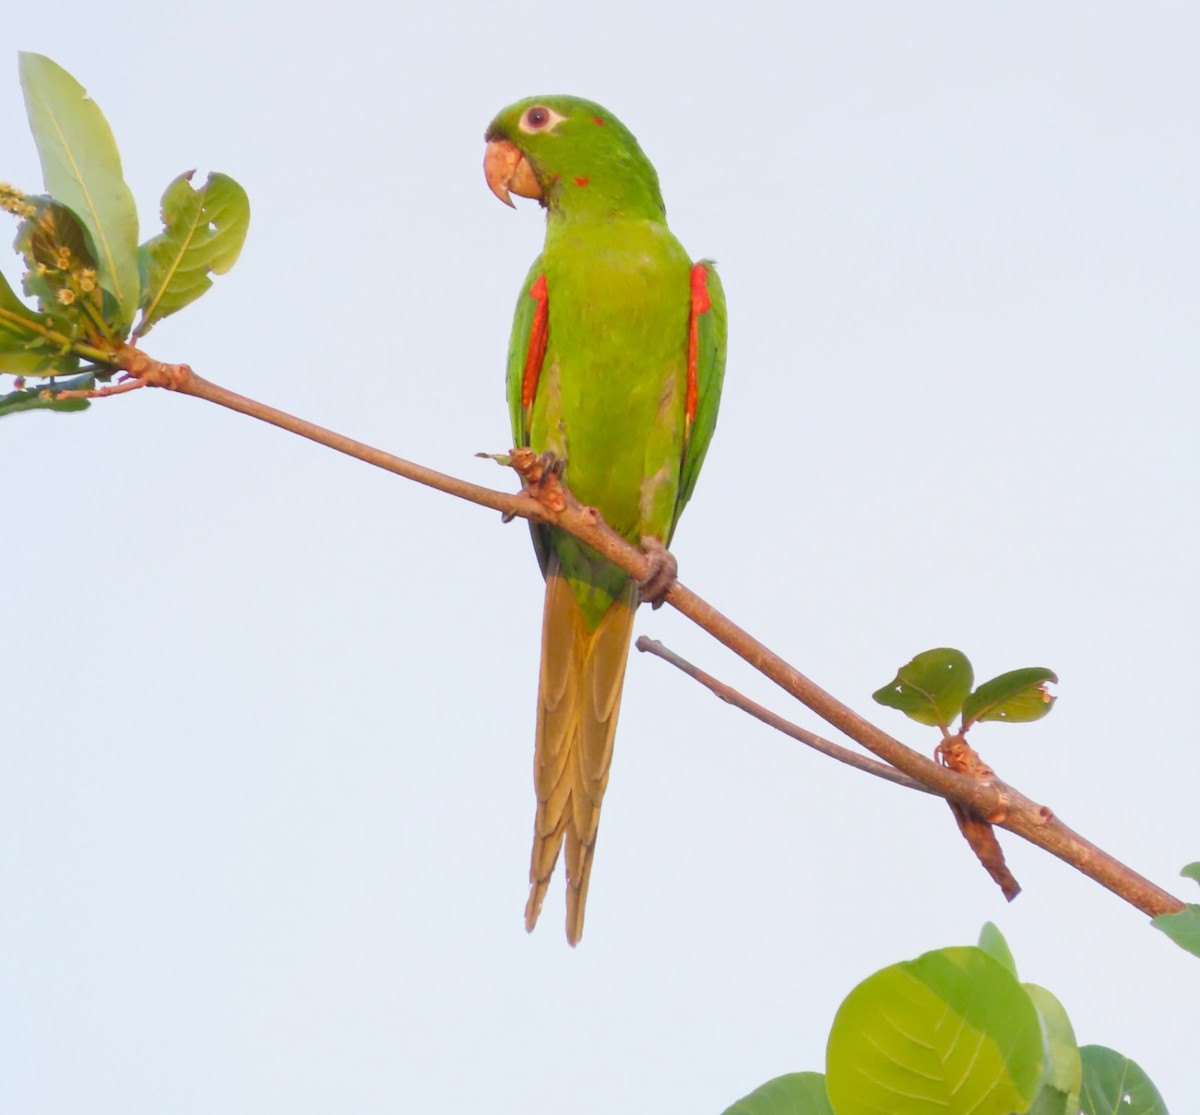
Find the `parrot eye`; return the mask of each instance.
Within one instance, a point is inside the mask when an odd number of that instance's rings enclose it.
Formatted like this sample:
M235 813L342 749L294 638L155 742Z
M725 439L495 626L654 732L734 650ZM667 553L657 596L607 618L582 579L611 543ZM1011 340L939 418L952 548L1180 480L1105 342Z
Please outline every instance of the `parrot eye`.
M558 124L566 118L547 107L539 104L526 109L518 125L521 131L527 133L548 132L553 133Z

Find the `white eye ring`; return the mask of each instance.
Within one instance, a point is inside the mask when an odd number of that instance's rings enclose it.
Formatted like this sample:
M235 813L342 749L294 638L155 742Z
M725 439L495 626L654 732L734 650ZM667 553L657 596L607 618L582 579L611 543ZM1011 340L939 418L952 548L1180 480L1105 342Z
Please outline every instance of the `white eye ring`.
M547 133L553 133L559 124L566 118L548 107L543 105L533 105L522 114L518 126L521 132L526 134Z

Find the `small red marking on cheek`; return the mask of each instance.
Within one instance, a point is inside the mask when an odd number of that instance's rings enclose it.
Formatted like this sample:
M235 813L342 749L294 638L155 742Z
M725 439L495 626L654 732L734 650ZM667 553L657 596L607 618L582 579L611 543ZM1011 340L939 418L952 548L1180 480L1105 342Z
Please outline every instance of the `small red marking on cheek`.
M575 185L582 188L589 186L591 180L587 177L576 177L574 180Z
M552 182L557 182L561 179L561 174L557 173L552 174Z
M600 126L604 126L605 122L603 118L599 116L594 116L593 118L595 125Z

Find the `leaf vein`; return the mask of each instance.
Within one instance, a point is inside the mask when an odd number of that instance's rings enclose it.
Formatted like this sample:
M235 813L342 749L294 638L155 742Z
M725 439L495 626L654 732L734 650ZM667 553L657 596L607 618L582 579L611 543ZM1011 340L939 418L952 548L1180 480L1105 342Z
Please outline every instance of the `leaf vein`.
M124 299L112 249L93 196L84 179L67 136L60 124L58 117L50 103L42 97L41 102L57 134L69 163L75 181L84 197L93 221L95 230L102 242L102 250L114 288L112 292L120 304Z

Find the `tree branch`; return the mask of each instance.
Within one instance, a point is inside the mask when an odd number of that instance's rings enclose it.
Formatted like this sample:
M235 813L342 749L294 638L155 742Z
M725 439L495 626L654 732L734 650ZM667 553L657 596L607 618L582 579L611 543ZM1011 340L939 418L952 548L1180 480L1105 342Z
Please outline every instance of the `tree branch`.
M1048 807L1037 804L1000 780L980 781L955 772L899 742L832 696L676 580L665 595L666 601L830 724L927 790L986 820L1007 829L1063 860L1150 916L1181 911L1186 905L1061 823ZM512 496L442 474L354 440L228 390L198 376L186 365L162 364L132 346L122 346L115 363L143 386L158 386L203 399L279 427L360 460L448 494L500 511L508 518L519 517L556 526L571 533L638 580L644 580L651 569L648 558L609 527L595 509L582 506L565 487L557 486L552 498L529 491L529 478L536 470L536 454L514 452L512 463L527 485L527 491Z
M910 789L937 796L931 789L888 765L855 752L799 726L750 699L737 690L709 674L671 650L658 640L642 636L636 640L635 647L641 652L659 657L710 690L714 695L774 729L829 757L859 770Z

